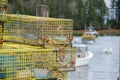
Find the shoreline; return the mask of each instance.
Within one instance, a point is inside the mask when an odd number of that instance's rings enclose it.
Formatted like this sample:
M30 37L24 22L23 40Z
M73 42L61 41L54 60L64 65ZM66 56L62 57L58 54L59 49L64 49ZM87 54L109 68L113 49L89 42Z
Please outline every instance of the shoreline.
M120 36L120 30L96 30L98 31L100 36L107 35L111 35ZM73 35L76 36L82 36L80 35L84 34L84 30L73 30Z

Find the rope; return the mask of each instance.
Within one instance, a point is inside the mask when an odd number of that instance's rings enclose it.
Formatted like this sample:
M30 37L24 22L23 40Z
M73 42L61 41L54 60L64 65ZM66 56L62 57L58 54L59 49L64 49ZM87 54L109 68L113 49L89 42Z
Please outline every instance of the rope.
M73 39L73 37L68 36L67 40L66 41L62 47L61 47L56 44L55 43L55 42L46 37L45 38L41 38L42 41L47 43L51 42L53 46L57 47L59 49L59 53L60 53L58 57L60 58L60 60L64 59L65 51L65 47L70 44Z

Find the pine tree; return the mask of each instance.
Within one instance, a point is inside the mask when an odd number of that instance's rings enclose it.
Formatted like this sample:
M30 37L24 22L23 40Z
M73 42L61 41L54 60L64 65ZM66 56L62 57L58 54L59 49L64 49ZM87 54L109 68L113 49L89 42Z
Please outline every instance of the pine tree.
M104 17L106 13L107 10L104 0L87 0L85 5L86 7L86 11L87 15L86 13L87 18L86 16L87 20L87 26L88 24L88 27L91 22L93 26L99 29L100 27L104 26Z

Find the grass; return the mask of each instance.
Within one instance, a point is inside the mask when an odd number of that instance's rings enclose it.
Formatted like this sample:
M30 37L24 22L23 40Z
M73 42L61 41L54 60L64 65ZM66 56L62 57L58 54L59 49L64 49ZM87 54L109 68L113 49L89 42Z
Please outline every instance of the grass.
M100 36L107 35L109 35L114 36L112 35L120 36L120 30L98 30ZM84 30L74 30L73 33L73 35L77 36L81 36L84 32Z

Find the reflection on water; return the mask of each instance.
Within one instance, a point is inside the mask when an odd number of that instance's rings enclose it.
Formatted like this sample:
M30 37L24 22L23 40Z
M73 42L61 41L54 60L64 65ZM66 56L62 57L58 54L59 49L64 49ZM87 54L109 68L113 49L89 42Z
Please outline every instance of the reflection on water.
M76 67L76 71L68 73L71 75L68 75L68 80L89 80L86 78L89 78L85 76L88 76L88 70L89 72L88 68L89 70L89 66L82 66L80 67Z
M107 36L105 37L99 37L96 43L94 44L89 44L88 46L90 51L94 53L94 56L90 62L87 66L76 67L76 71L72 72L69 72L68 79L69 80L117 80L118 73L119 69L119 51L120 37L118 36L111 36L107 37ZM106 54L102 51L106 48L112 48L113 52L112 54ZM74 37L74 39L79 39L80 42L80 37Z

